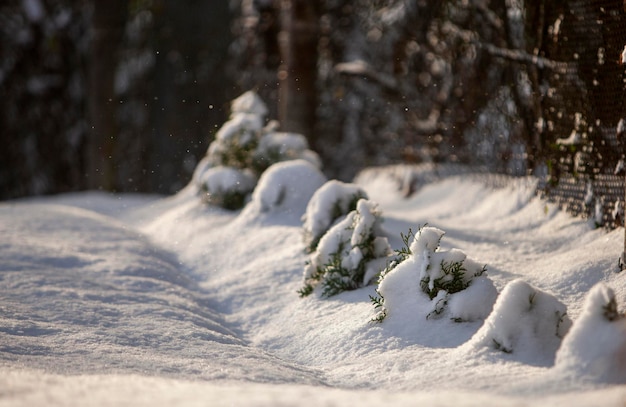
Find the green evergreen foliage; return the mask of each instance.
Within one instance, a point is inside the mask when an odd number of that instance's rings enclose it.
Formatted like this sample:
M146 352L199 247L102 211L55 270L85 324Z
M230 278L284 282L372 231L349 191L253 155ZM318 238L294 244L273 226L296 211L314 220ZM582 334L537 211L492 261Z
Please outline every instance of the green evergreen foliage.
M215 154L214 161L219 165L240 169L250 168L254 168L253 163L253 154L258 143L255 136L251 134L251 136L244 139L241 137L235 137L225 142L219 152ZM262 171L258 171L257 174L263 173ZM266 166L263 170L268 167Z
M466 276L467 271L462 261L457 262L453 261L447 262L443 259L440 264L440 268L442 275L434 280L432 287L430 285L430 278L427 274L420 282L420 285L424 293L428 295L431 300L435 298L441 290L445 291L450 294L452 294L463 290L470 286L472 280ZM486 265L478 272L471 277L477 277L483 275L486 270Z
M400 249L395 250L396 254L398 258L397 262L398 264L410 257L413 254L410 247L410 240L415 239L415 235L411 228L409 228L408 234L400 233L403 245ZM420 229L423 227L421 226L418 228Z
M606 319L612 322L624 318L624 314L623 314L618 311L617 304L615 297L613 296L607 304L603 306L603 314Z
M496 350L499 350L503 352L504 353L510 354L513 353L513 350L504 346L498 341L496 339L492 338L493 345Z
M436 318L442 315L448 303L448 298L449 300L450 293L443 291L442 294L437 296L442 297L437 300L433 309L426 317L426 319ZM437 297L431 298L431 300L437 298ZM461 321L456 321L459 322Z
M244 206L249 193L236 190L227 190L220 193L211 193L206 185L202 185L200 188L202 199L205 203L221 207L228 210L238 210Z
M376 292L376 296L369 295L370 301L374 307L377 312L375 316L371 320L371 322L376 322L381 323L385 319L387 315L387 311L384 307L384 298L377 289Z
M390 251L386 238L382 238L383 246L378 235L378 224L380 220L380 214L375 205L366 200L360 200L357 204L355 210L349 213L345 219L326 232L329 237L326 241L322 238L316 252L312 254L311 261L306 264L305 271L304 285L298 292L301 297L310 295L317 286L321 286L321 296L327 298L345 291L357 289L369 282L365 281L368 264L373 260L388 256ZM369 215L373 215L374 219L372 224L365 224L361 211L370 211ZM355 235L359 229L359 234Z
M478 270L476 265L469 266L474 271L468 272L465 262L465 255L458 251L454 252L440 252L438 247L439 241L435 246L434 241L429 242L424 241L424 253L414 253L414 247L421 247L412 245L419 239L429 239L421 235L426 225L419 227L417 236L410 228L407 234L401 233L403 247L395 250L395 256L385 269L380 273L378 282L380 288L380 284L387 275L410 258L416 255L420 256L416 261L420 263L411 266L415 268L416 279L420 279L420 289L434 304L432 311L427 315L427 319L435 318L443 314L447 306L450 296L466 289L471 285L474 278L484 275L486 271L486 265ZM370 301L378 312L371 321L381 322L387 317L387 311L385 307L385 299L378 288L375 296L370 296ZM462 322L462 320L452 318L457 322ZM430 263L439 259L439 263ZM461 258L461 260L452 260L455 258ZM434 239L431 234L430 239Z
M206 157L202 161L203 167L194 175L199 193L207 203L232 210L241 209L245 204L256 183L264 171L272 165L282 161L307 157L312 161L316 161L317 155L308 149L308 145L304 136L297 134L276 132L277 122L272 122L263 128L267 108L253 91L245 93L231 103L231 117L218 131L207 151ZM219 182L207 183L203 174L217 167L235 170L246 176L245 186L236 181L227 186Z
M362 191L358 191L351 195L347 205L342 205L342 199L337 199L333 204L330 215L331 221L329 224L329 229L332 224L342 217L355 210L356 210L357 202L361 199L367 199L366 194ZM306 253L312 253L316 250L320 240L328 230L327 228L314 236L312 232L305 229L304 232L304 241L308 243L305 249Z
M355 269L351 270L343 266L341 252L337 252L332 255L332 260L328 263L324 265L324 278L322 282L322 296L327 298L338 294L344 291L352 290L361 287L364 270L364 261L359 262L359 266Z

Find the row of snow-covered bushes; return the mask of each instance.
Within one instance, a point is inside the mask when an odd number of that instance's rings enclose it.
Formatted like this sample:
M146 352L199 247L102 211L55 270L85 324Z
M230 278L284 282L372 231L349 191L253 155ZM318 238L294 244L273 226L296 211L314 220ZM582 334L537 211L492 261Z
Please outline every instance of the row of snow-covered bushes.
M318 288L321 299L348 290L356 289L377 281L376 296L369 296L377 312L372 321L395 326L424 324L426 320L446 319L458 322L483 321L482 326L464 346L472 353L484 349L519 355L526 360L554 361L558 369L576 370L608 382L626 382L626 316L618 311L615 292L600 283L588 295L582 314L575 323L568 317L566 306L554 296L519 279L509 282L499 294L486 272L487 268L469 258L459 249L442 250L440 246L445 231L427 225L401 236L405 246L393 252L381 226L381 213L376 204L368 199L366 193L354 185L329 180L314 193L303 216L304 242L310 258L304 269L304 286L299 292L301 296L308 296Z
M556 366L571 368L574 364L579 369L607 380L626 380L626 360L615 362L612 358L626 352L626 319L617 309L615 295L610 288L599 285L589 293L583 313L575 325L568 316L566 306L552 295L521 280L511 281L499 294L487 274L487 268L471 259L459 249L441 250L441 241L446 233L438 228L426 226L402 236L404 247L393 252L381 226L381 213L376 204L367 199L367 195L355 185L330 180L314 193L303 216L304 244L311 254L304 271L304 287L298 292L303 296L310 295L319 287L319 297L323 298L378 281L377 296L369 296L377 312L371 320L392 326L424 324L426 320L445 319L460 322L483 321L482 325L465 346L473 350L484 349L525 355L525 359L556 360ZM592 339L598 332L608 333L597 338L604 350L596 348Z
M369 297L375 308L373 321L392 325L419 324L426 320L441 319L459 322L485 321L466 345L474 349L485 348L510 353L528 353L555 357L559 366L584 365L584 371L611 379L626 380L626 318L618 311L614 292L601 284L590 292L582 314L575 325L568 316L566 306L552 295L519 280L511 281L499 294L488 276L486 267L469 258L459 249L442 250L441 241L445 232L427 225L401 236L405 247L393 251L382 225L382 212L359 186L325 178L319 169L319 162L300 135L275 132L275 125L262 125L267 109L254 93L249 92L233 102L231 120L224 125L196 170L192 183L205 202L230 209L245 208L241 215L256 217L263 213L302 222L304 251L310 256L304 267L303 285L298 292L303 297L316 293L319 299L377 283L376 295ZM589 343L598 332L610 332L596 339L604 351ZM610 360L617 355L618 361Z

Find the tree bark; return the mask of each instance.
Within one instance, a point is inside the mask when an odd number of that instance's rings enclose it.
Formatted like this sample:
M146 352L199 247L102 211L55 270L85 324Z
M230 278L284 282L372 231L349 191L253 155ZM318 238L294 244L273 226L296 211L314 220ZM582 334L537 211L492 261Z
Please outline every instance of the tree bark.
M279 92L278 111L281 128L285 131L300 133L307 137L311 146L315 146L315 132L317 97L316 83L317 79L318 42L320 9L319 0L281 0L281 23L282 29L279 35L279 39L282 61L278 74L279 84Z
M114 149L118 132L116 120L116 110L118 102L115 94L114 83L118 60L118 53L123 36L124 29L127 13L127 2L120 0L95 0L91 28L91 52L89 64L89 76L87 101L90 126L87 147L87 185L91 189L115 190L115 182Z

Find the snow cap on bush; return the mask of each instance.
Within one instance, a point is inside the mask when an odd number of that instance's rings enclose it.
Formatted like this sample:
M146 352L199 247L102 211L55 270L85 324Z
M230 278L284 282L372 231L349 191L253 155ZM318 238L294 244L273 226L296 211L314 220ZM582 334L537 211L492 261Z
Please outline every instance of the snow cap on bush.
M255 176L248 171L227 167L220 166L207 169L199 178L202 193L201 198L208 203L220 206L227 209L236 209L243 206L247 197L254 188L256 181Z
M318 155L312 151L308 149L308 143L306 139L303 135L295 133L277 132L272 131L270 132L264 132L260 139L252 158L252 167L258 172L262 172L269 166L277 162L298 159L303 159L309 162L318 168L321 168L321 161Z
M320 239L335 221L355 209L357 202L361 199L367 199L367 194L358 185L346 183L336 180L330 180L315 192L308 204L305 213L302 218L303 222L303 240L307 247L307 251L311 252L315 250Z
M445 233L440 229L432 227L421 227L410 245L408 241L411 235L403 237L409 249L404 249L381 275L377 292L380 297L371 298L379 312L374 319L379 322L391 315L395 318L406 321L417 319L429 319L446 316L455 321L471 321L486 318L497 296L497 292L492 282L484 275L486 268L471 260L461 251L457 249L446 251L440 250L440 242Z
M216 134L215 140L210 144L207 152L210 162L213 166L223 165L238 168L243 168L250 167L253 153L258 144L259 133L262 128L263 118L256 115L244 113L239 113L234 115L231 119L223 124Z
M586 298L581 315L576 320L557 353L555 365L557 369L584 376L601 383L626 383L626 318L617 309L617 304L614 291L609 287L601 283L591 289Z
M338 294L343 291L355 289L367 285L370 281L381 269L381 258L384 262L391 253L391 249L387 240L383 235L380 223L380 213L376 203L364 199L357 201L356 209L348 213L345 218L328 230L320 240L316 250L312 255L304 270L304 286L299 292L301 296L310 295L317 286L322 286L322 296L327 297Z
M318 168L307 161L299 159L274 164L263 173L252 195L250 204L244 211L246 216L257 216L262 213L280 213L281 217L298 222L305 210L307 203L316 190L327 180Z
M497 301L492 312L481 328L469 342L469 346L474 349L481 348L489 348L517 355L527 360L553 360L561 341L571 326L571 321L566 313L566 306L550 294L536 288L521 280L514 280L505 287Z
M267 115L268 109L266 105L258 95L255 91L247 91L231 102L231 117L237 114L242 113L247 113L263 117Z

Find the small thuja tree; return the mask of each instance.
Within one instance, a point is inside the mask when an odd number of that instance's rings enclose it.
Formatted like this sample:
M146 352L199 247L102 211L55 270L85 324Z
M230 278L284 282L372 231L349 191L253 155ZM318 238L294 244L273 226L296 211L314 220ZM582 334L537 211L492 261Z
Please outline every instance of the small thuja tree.
M319 285L322 297L329 297L347 290L351 290L365 286L374 278L383 267L392 251L386 237L382 236L381 220L379 211L376 203L365 199L360 199L356 205L356 209L348 213L345 218L333 226L323 235L305 267L304 274L304 286L298 291L301 296L309 296Z
M248 197L253 190L257 182L257 178L255 174L248 170L222 166L208 168L202 175L199 180L199 189L201 198L207 203L231 210L239 209L243 207Z
M582 377L591 377L599 383L626 383L626 314L619 310L620 306L615 290L602 281L592 287L586 297L579 315L563 339L558 349L555 360L555 368L563 372L574 373Z
M567 314L567 307L553 295L537 288L521 280L514 280L506 285L495 304L492 312L483 325L467 345L478 350L482 348L492 349L509 354L516 354L526 360L537 358L544 361L553 359L557 350L572 324Z
M420 314L414 308L420 308L426 313L426 319L441 316L447 311L451 319L459 322L485 318L490 311L497 294L492 282L486 278L486 267L471 260L461 250L453 249L446 251L440 250L440 242L445 232L437 228L424 226L415 235L410 231L408 235L401 235L406 247L396 252L394 259L380 275L377 296L372 296L371 300L377 311L374 321L382 322L388 315L394 313L412 315ZM412 242L408 244L412 236Z
M303 222L303 239L308 253L315 251L321 238L336 221L350 212L356 209L357 202L361 199L368 199L367 194L358 186L354 184L346 183L336 180L330 180L317 190L308 202L305 213L302 218Z
M308 148L308 143L303 135L292 133L277 132L278 122L272 121L265 125L268 109L255 92L250 91L245 93L231 103L231 117L218 131L205 156L197 166L192 182L196 185L199 193L206 202L229 209L238 209L244 206L262 173L274 163L296 159L304 159L320 167L320 161L316 154Z

